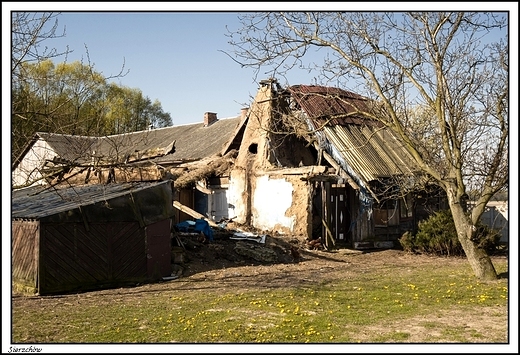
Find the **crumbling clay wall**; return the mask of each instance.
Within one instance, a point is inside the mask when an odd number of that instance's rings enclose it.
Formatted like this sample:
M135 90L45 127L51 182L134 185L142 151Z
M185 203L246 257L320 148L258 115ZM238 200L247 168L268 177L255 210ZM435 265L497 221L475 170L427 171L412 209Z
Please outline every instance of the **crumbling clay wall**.
M263 82L248 113L248 121L234 167L230 175L230 182L228 192L228 202L234 209L236 222L251 226L257 229L293 236L309 236L312 225L309 220L311 215L310 206L310 185L305 181L301 180L301 175L284 175L282 169L296 165L291 160L297 157L298 162L307 163L308 158L302 158L295 150L289 148L290 152L286 152L292 159L284 159L280 161L277 157L276 148L287 150L287 146L278 144L270 129L273 117L273 104L277 96L276 90L271 83ZM280 166L284 162L290 166Z
M308 182L301 180L299 175L272 176L266 175L256 177L256 187L253 197L252 220L254 227L263 230L270 230L282 234L294 236L301 236L304 240L310 235L312 226L310 222L310 204L311 188Z

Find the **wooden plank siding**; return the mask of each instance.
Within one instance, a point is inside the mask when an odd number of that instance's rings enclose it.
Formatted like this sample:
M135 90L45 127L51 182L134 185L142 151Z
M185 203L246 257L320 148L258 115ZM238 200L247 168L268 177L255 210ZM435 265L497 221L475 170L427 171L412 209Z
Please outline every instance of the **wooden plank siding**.
M184 206L194 206L194 194L192 189L176 189L176 196L174 199ZM193 218L191 215L175 207L174 214L174 224L179 223L186 220L192 220Z
M12 274L13 280L26 286L33 288L37 288L38 258L38 253L39 247L38 243L39 239L39 221L12 221Z
M148 279L159 279L165 276L170 276L172 271L171 260L171 220L166 220L160 221L146 227L146 246Z
M69 223L59 224L55 223L43 224L41 230L39 285L39 293L43 295L67 291L82 290L103 287L113 287L147 280L147 265L145 249L145 230L139 227L139 222L131 222L89 223L89 231L85 230L85 225L80 223Z

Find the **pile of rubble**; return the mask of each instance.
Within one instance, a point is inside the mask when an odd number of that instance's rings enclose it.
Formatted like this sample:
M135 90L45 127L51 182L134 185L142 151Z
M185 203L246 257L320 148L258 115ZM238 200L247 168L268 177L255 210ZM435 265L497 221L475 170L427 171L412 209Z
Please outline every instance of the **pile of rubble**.
M246 265L260 265L284 263L296 263L302 260L301 250L307 246L296 238L289 238L285 236L274 236L246 231L227 228L209 228L202 223L196 221L178 226L172 235L172 250L171 254L172 268L172 277L186 276L200 271Z

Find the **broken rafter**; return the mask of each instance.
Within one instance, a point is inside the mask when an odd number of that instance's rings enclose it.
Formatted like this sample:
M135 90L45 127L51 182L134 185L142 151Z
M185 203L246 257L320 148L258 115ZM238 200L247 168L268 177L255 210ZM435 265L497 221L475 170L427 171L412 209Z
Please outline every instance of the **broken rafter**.
M176 188L184 188L188 186L212 175L220 175L227 174L231 167L238 153L235 149L224 156L215 156L195 163L190 167L189 171L184 173L176 179L174 183Z

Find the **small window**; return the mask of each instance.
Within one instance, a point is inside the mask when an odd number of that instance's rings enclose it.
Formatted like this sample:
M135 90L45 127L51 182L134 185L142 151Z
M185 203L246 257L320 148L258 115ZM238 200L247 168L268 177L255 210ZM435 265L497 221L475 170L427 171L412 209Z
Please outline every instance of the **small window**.
M254 143L249 146L248 151L253 154L257 154L258 145L255 143Z
M379 227L383 227L397 225L399 224L398 211L397 209L398 205L396 200L387 200L373 208L373 213L375 225Z

